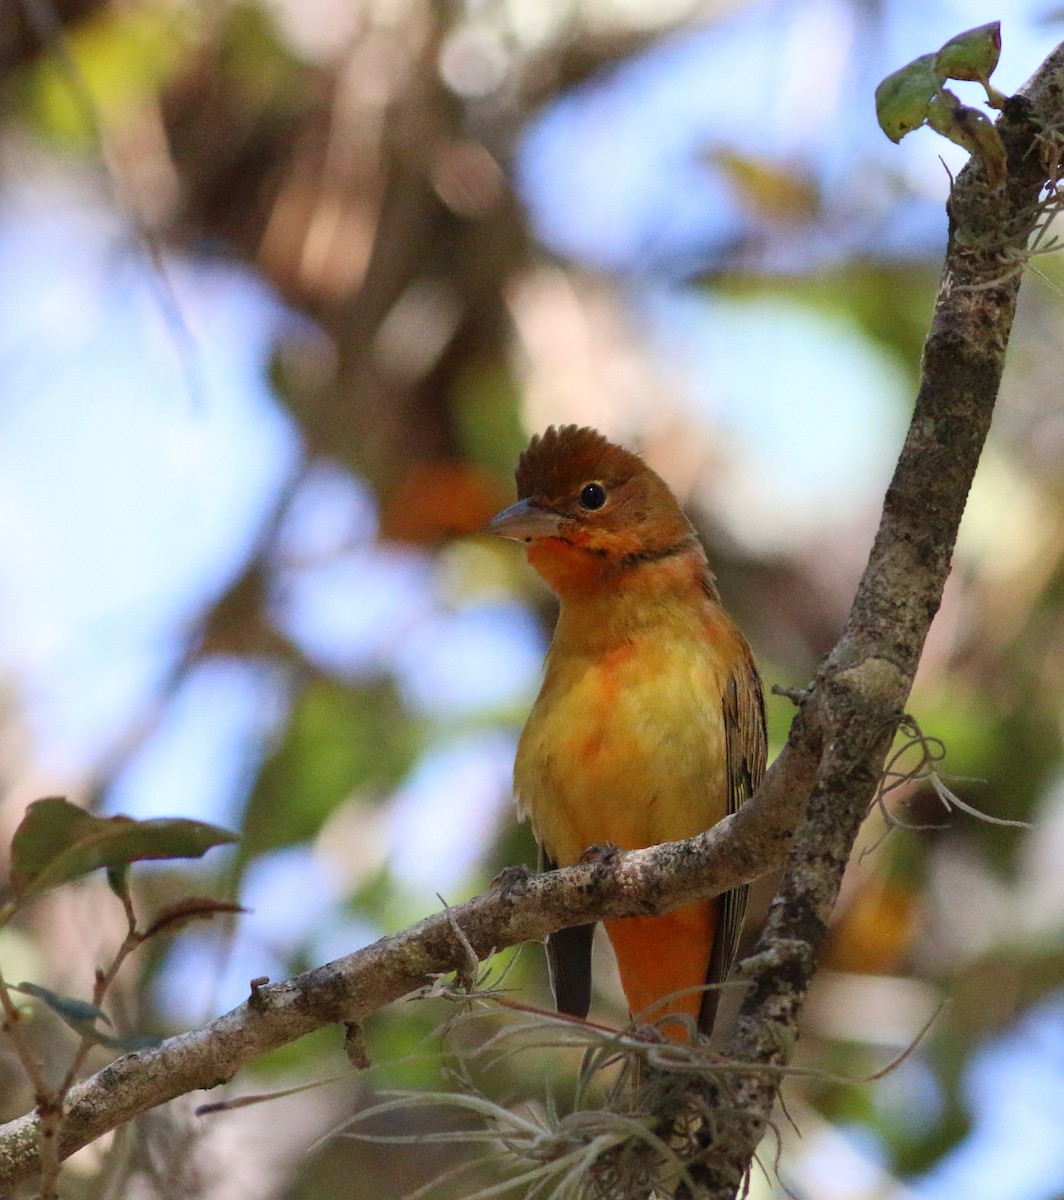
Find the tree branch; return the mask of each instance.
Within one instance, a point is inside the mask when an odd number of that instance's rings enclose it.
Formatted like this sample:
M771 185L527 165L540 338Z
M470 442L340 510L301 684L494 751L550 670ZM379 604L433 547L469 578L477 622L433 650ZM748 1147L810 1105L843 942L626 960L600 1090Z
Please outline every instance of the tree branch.
M755 795L739 813L699 837L504 885L340 960L278 984L257 988L249 1001L203 1028L117 1060L71 1090L61 1135L62 1158L150 1108L193 1090L217 1086L261 1054L330 1023L353 1023L427 983L434 975L462 969L467 955L460 933L479 957L568 926L605 918L656 913L756 878L789 857L783 881L756 952L742 967L751 981L728 1053L744 1062L778 1067L790 1061L802 1002L856 831L872 800L886 750L904 708L926 634L940 601L963 508L991 418L1020 281L1002 257L1018 265L1037 216L1038 195L1059 164L1059 145L1042 134L1064 126L1064 45L1060 46L1006 110L999 125L1010 158L1007 187L990 191L976 162L962 172L950 198L951 236L912 423L885 503L882 522L846 628L799 709L786 746ZM743 1073L734 1078L695 1176L703 1196L731 1200L741 1182L775 1103L778 1074ZM0 1128L0 1194L38 1171L37 1119L32 1113Z
M1028 242L1040 218L1039 199L1044 188L1056 184L1062 144L1051 132L1064 128L1064 42L1003 111L997 125L1009 158L1005 185L990 187L981 161L973 158L957 179L949 198L950 236L932 324L924 348L921 382L909 430L885 500L880 527L841 639L825 661L794 725L815 724L826 745L803 822L796 831L783 877L755 953L742 966L750 981L726 1054L745 1063L773 1065L776 1072L738 1074L705 1139L709 1152L693 1173L705 1200L732 1200L741 1185L772 1112L781 1079L778 1068L790 1062L798 1035L798 1020L853 843L876 792L885 755L905 707L927 632L939 606L967 497L991 421L1004 364Z
M718 894L781 864L803 800L812 782L817 759L801 748L790 747L775 761L758 792L741 812L698 837L508 883L343 958L280 983L255 988L248 1001L203 1028L168 1039L159 1046L123 1056L71 1090L59 1145L62 1158L143 1112L194 1090L218 1086L262 1054L329 1024L354 1023L426 984L435 976L464 969L467 959L465 940L481 960L502 948L544 938L556 929L609 917L656 914L703 896ZM0 1127L0 1195L39 1170L37 1116L31 1113Z

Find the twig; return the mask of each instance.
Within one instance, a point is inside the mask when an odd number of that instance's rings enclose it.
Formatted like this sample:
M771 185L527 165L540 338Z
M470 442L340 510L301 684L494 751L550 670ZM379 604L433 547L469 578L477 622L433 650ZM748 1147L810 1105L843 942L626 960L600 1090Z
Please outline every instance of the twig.
M1038 199L1059 165L1046 163L1044 130L1062 125L1064 43L1051 54L1019 96L1008 101L996 126L1007 152L1008 170L1003 186L989 187L981 160L973 159L956 180L949 199L950 237L932 325L925 344L920 387L907 437L885 500L881 524L842 637L817 674L813 696L800 708L795 725L814 720L822 727L826 747L802 825L796 831L784 875L754 955L742 967L752 982L727 1048L729 1056L766 1067L789 1064L797 1038L798 1022L817 956L857 832L876 793L893 730L900 722L930 623L940 603L965 502L991 420L1016 304L1020 274L1002 279L992 246L1004 244L1022 266L1022 254L1039 218ZM721 1151L699 1176L698 1200L733 1200L771 1115L778 1091L778 1076L767 1070L740 1080L740 1115L719 1111L713 1130Z

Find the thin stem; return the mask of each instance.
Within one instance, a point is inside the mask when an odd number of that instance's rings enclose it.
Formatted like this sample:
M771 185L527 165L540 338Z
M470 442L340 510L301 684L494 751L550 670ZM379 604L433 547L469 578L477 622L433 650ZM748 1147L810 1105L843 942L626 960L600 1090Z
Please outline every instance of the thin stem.
M38 1119L39 1175L40 1180L41 1200L57 1200L57 1189L60 1166L59 1140L63 1105L62 1096L48 1087L43 1071L22 1031L22 1013L13 1000L5 978L0 970L0 1003L4 1016L3 1030L9 1037L25 1073L34 1089L36 1111Z

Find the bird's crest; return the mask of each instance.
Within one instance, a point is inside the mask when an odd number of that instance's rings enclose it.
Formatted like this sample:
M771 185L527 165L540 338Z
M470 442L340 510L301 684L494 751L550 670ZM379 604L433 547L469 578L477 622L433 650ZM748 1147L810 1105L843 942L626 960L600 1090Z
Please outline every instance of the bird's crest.
M590 480L597 480L609 486L622 482L636 472L648 470L642 460L635 454L613 443L593 428L567 425L559 427L551 426L543 434L535 436L520 458L516 473L517 494L522 500L534 494L554 498L566 495L579 485Z

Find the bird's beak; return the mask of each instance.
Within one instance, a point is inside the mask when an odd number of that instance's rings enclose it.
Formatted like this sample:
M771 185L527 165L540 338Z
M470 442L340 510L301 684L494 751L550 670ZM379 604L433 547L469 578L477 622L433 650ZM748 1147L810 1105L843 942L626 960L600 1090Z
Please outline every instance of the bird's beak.
M540 507L530 500L523 499L505 509L492 518L485 527L486 532L518 541L527 541L537 538L558 536L560 527L561 519L557 514Z

